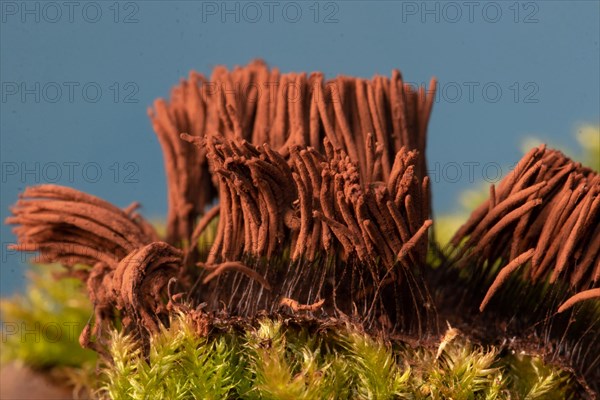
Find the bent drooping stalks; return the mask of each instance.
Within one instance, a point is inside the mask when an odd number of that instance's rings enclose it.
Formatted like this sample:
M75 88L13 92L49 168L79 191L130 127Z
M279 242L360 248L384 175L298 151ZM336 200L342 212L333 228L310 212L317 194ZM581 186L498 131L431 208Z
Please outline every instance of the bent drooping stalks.
M7 218L6 223L20 225L13 229L17 236L18 244L10 246L18 251L40 251L39 262L57 262L66 266L68 274L86 281L89 295L95 308L96 324L93 332L96 337L100 332L102 321L113 320L115 308L121 311L123 324L129 329L137 329L138 324L152 330L157 327L157 315L166 315L162 306L161 295L169 279L176 275L181 258L180 251L159 240L155 230L132 207L122 210L99 198L65 187L53 185L42 185L27 188L12 210L14 216ZM84 332L84 336L91 333L88 326ZM76 265L90 267L76 269Z
M468 237L456 256L463 263L481 264L485 260L516 260L509 272L519 269L525 280L555 282L559 280L566 283L575 291L584 290L598 285L600 276L600 176L591 170L571 161L558 151L546 149L543 145L530 151L500 184L497 189L492 185L489 199L480 206L454 236L451 243L456 246ZM482 311L507 276L502 269L481 305ZM527 264L527 268L518 265Z

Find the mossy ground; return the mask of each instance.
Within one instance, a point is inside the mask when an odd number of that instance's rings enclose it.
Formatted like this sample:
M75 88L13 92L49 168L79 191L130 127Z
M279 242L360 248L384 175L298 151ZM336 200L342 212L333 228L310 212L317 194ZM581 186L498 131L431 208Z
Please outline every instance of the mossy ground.
M20 360L35 368L50 371L74 388L77 393L117 399L145 399L150 392L161 398L180 399L186 398L301 399L397 399L563 399L575 392L575 379L571 374L534 356L514 353L500 347L476 345L466 334L451 329L442 337L417 343L398 339L373 337L349 323L331 322L316 323L295 316L263 317L242 324L222 322L207 334L199 334L197 327L184 313L175 313L170 327L151 337L148 356L143 356L138 340L115 329L110 333L109 350L112 362L96 358L96 353L79 348L78 334L51 334L47 326L84 326L93 312L80 284L74 280L54 281L51 276L52 268L35 269L27 295L1 301L3 328L2 361ZM7 331L15 324L26 324L28 334ZM103 372L96 377L97 367Z
M105 368L104 384L99 393L114 398L144 398L149 390L163 398L195 398L212 399L232 398L255 399L428 399L566 399L569 392L569 375L544 364L540 359L521 355L501 355L498 348L475 346L459 334L442 348L413 347L401 342L383 342L348 326L315 333L302 328L287 326L282 320L262 319L258 325L240 333L230 332L207 338L198 337L184 316L179 316L171 326L152 338L149 360L142 357L132 339L115 332L111 343L111 353L115 358L115 364Z

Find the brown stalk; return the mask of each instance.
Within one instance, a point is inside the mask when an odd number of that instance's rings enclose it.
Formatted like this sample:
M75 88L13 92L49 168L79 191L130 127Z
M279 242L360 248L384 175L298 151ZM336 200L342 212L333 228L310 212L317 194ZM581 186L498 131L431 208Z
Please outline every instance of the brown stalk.
M524 279L534 282L543 279L551 283L559 281L566 283L576 290L586 290L599 283L594 264L599 262L600 231L596 228L594 222L600 212L600 179L596 173L573 162L557 151L541 146L531 150L497 188L490 188L490 198L475 211L451 241L456 245L468 237L465 245L454 255L455 259L462 259L462 265L480 263L486 260L493 262L499 258L516 261L515 255L524 250L533 248L530 267L522 275ZM493 287L488 290L489 299L512 270L507 266L500 270ZM511 261L509 267L517 268Z
M227 271L232 270L242 273L247 276L260 283L264 287L268 290L272 290L269 284L264 277L259 274L254 270L246 266L240 262L234 261L230 261L215 265L209 265L202 263L197 264L202 267L212 271L203 279L203 283L206 284L216 277Z
M501 269L496 278L488 290L479 308L480 311L483 311L493 296L497 291L506 281L511 273L515 271L519 267L531 259L536 249L531 249L513 259L511 262Z
M595 298L600 298L600 288L596 288L580 292L575 295L571 297L561 305L558 309L558 313L562 313L572 307L576 304L580 302Z
M280 305L285 306L291 308L295 312L302 311L306 311L313 312L317 310L323 306L325 300L323 299L312 304L301 304L297 301L293 299L284 297L280 299Z

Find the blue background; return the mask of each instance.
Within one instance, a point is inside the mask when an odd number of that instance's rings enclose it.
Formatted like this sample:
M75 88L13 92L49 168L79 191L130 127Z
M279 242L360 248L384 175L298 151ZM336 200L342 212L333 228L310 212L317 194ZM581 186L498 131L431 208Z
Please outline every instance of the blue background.
M215 64L241 65L258 56L284 71L323 71L329 78L341 73L369 78L376 73L388 75L393 68L400 68L406 81L421 83L436 75L440 82L441 93L435 105L429 131L428 157L432 173L435 213L453 211L459 191L496 175L494 166L499 165L504 171L520 158L521 139L531 134L575 149L574 131L583 122L598 124L600 104L599 1L477 2L471 15L463 2L416 2L368 1L326 2L276 2L272 18L262 0L249 7L242 2L148 1L126 2L75 2L72 16L61 0L49 6L42 2L2 2L0 79L2 83L1 124L2 191L0 213L3 220L25 186L55 179L60 171L58 182L84 190L122 206L140 199L145 217L160 218L166 214L166 193L161 151L145 112L155 98L167 96L171 87L193 68L208 75ZM14 240L9 227L2 226L1 296L21 289L25 270L22 256L6 251L6 244ZM464 162L479 162L470 176ZM73 98L69 98L66 82L75 82ZM22 98L21 82L34 91ZM101 87L102 95L93 103L94 87ZM60 97L55 90L56 85L63 88ZM220 15L226 8L234 13ZM257 17L255 4L263 14ZM475 87L470 97L468 86Z

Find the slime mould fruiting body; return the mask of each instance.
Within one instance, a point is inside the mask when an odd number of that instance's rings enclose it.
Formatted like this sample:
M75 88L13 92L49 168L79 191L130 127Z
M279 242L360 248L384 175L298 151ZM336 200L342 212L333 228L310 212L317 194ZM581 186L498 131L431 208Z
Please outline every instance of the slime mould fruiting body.
M282 73L257 60L244 67L217 67L210 78L194 72L173 89L169 100L158 99L148 113L163 151L168 190L167 232L163 238L136 211L137 203L123 210L98 198L66 187L47 185L26 188L6 222L16 225L17 250L41 252L42 261L63 263L67 274L83 279L95 309L95 322L84 329L80 343L102 352L103 327L119 319L125 330L139 333L142 339L168 321L174 308L180 309L185 295L187 311L209 318L210 313L248 319L260 313L312 313L316 318L336 316L382 334L437 335L442 306L453 303L451 292L480 306L482 314L500 320L493 303L502 304L501 292L513 293L506 282L518 280L524 288L541 283L565 289L554 292L545 312L531 313L532 324L557 318L557 312L576 316L577 302L598 297L600 272L600 177L594 172L543 146L530 151L471 216L455 235L439 269L427 266L431 220L430 189L425 156L427 129L434 99L435 83L417 89L404 82L398 70L389 77L377 76L370 80L343 76L326 81L321 73ZM598 315L578 330L578 338L597 335ZM589 373L597 363L597 344L585 365Z

